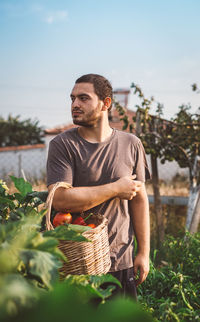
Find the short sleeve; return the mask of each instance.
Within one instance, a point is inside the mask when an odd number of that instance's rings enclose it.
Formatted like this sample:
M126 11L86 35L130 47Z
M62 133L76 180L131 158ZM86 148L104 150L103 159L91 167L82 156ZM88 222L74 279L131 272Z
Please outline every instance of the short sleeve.
M143 182L144 182L152 177L151 176L147 162L144 148L141 141L139 139L137 146L136 145L135 165L133 169L133 174L136 174L136 180L139 180Z
M61 182L61 181L69 183L72 185L73 183L73 168L70 155L66 148L61 139L57 140L54 139L50 142L49 147L47 162L47 186L48 186L57 182Z

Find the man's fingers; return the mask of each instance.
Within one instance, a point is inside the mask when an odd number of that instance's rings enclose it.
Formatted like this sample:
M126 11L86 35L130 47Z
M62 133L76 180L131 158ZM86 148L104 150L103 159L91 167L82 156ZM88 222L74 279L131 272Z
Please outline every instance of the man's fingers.
M138 285L142 284L143 281L141 276L140 278L139 276L138 280L137 278L135 282L136 286L140 286Z
M134 273L136 286L137 286L142 283L142 274L139 268L140 267L134 266Z
M148 273L149 272L145 272L141 267L134 266L134 273L136 286L137 286L141 284L146 280Z
M138 279L136 279L136 286L137 286L143 283L145 280L147 276L144 272L140 272Z
M138 270L137 266L134 266L133 268L134 272L134 276L136 276L138 271Z
M135 174L131 176L133 180L136 179L137 175L136 177L136 174Z

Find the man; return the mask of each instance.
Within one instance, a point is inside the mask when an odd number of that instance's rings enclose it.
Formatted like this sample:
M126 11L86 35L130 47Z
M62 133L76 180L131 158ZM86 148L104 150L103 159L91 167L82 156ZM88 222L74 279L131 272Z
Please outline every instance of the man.
M149 269L149 250L150 246L149 219L149 207L144 181L150 177L144 151L141 141L134 135L113 129L109 126L108 113L112 105L112 87L108 80L102 76L94 74L88 74L77 79L71 93L71 108L73 123L80 126L69 130L58 135L50 142L47 166L47 183L49 192L57 181L64 181L72 185L73 189L58 188L55 193L53 203L54 208L59 211L74 213L81 212L89 212L100 213L108 218L108 231L112 265L110 271L122 284L125 293L136 297L136 286L140 284L146 279ZM137 254L134 259L133 233L137 240ZM139 277L134 281L138 272Z

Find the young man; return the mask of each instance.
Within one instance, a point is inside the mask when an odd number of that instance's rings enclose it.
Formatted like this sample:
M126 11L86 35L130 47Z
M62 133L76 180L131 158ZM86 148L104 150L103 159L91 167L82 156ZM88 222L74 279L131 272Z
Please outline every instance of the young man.
M71 108L73 123L80 126L69 130L58 135L50 142L47 166L47 183L49 192L57 181L64 181L72 185L73 189L58 188L55 193L53 203L54 208L59 211L74 213L81 212L89 212L100 213L108 218L108 230L112 265L110 271L122 284L125 293L136 297L136 287L146 279L149 269L149 250L150 246L149 217L149 207L144 181L150 177L143 147L140 140L135 135L112 129L109 124L108 113L112 105L112 86L102 75L88 74L77 79L71 93ZM137 254L134 259L133 233L137 240ZM138 272L138 277L135 282L135 276Z

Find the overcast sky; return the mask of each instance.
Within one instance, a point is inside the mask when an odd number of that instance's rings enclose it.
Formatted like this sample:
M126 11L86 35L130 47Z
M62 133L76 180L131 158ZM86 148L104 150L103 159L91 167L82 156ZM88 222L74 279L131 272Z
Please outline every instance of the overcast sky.
M147 97L154 96L155 100L164 104L164 116L169 119L178 112L178 105L191 103L193 113L200 105L200 96L191 90L191 84L196 83L200 84L200 0L120 0L69 0L40 0L36 1L10 0L0 0L0 115L6 118L10 112L13 116L21 115L22 119L29 118L37 118L42 126L51 127L71 122L70 105L69 95L75 80L84 73L96 73L106 76L111 82L114 88L129 88L132 82L140 86ZM129 100L129 108L134 110L137 100L132 93Z

